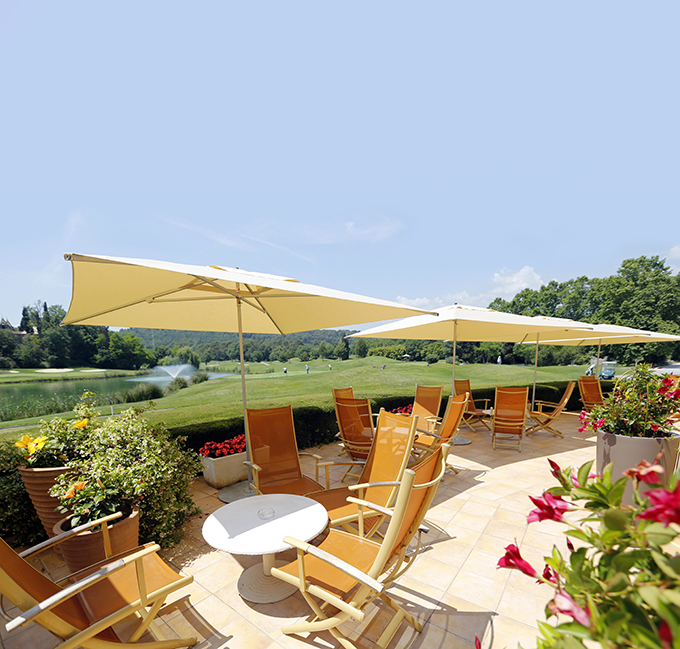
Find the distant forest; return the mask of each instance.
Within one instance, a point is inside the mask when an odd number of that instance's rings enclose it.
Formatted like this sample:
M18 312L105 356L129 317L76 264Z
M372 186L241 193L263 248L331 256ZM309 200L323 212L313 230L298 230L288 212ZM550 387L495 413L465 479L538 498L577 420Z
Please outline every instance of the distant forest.
M60 306L38 302L24 308L18 330L5 321L0 322L0 368L87 366L122 369L137 369L162 364L239 360L238 335L231 333L136 329L124 329L116 332L104 327L77 325L60 326L66 311ZM680 335L680 278L657 256L624 260L616 274L605 278L589 278L584 276L561 283L552 281L536 289L525 289L508 301L497 297L489 306L500 311L532 316L539 315L562 317L593 323L608 323ZM244 334L244 354L246 362L299 359L303 362L317 358L343 360L353 354L357 356L377 355L399 360L435 362L452 359L452 343L436 341L346 339L353 330L322 330L285 335ZM530 345L462 342L457 345L457 358L463 362L474 363L495 362L500 355L503 363L533 363L535 348ZM603 346L602 355L627 364L643 361L659 364L669 359L680 360L680 343L644 344ZM595 347L540 346L539 365L587 363Z

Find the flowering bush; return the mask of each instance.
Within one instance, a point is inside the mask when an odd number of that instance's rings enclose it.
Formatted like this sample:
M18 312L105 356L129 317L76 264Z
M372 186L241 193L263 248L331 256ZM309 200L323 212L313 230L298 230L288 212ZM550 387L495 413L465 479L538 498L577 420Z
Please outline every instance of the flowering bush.
M207 442L204 446L199 449L199 454L205 457L215 458L234 454L244 452L246 448L246 439L244 434L240 434L232 439L221 442Z
M14 444L21 453L26 466L34 468L52 468L66 466L72 460L82 456L82 441L87 438L89 422L98 415L94 409L95 401L95 395L90 392L84 392L78 404L73 408L78 417L73 421L69 421L59 418L54 418L50 421L40 420L40 435L35 438L24 435Z
M115 417L108 417L102 422L90 420L87 427L88 435L81 441L80 457L68 463L73 470L59 477L50 494L59 498L65 511L71 511L81 524L122 508L140 507L140 542L153 541L166 548L182 538L181 525L192 515L198 512L189 491L189 486L201 469L199 459L195 453L182 449L183 439L172 438L162 426L153 426L143 418L141 409L129 409Z
M407 406L400 407L390 410L391 413L396 414L411 415L413 406L412 404L408 404Z
M516 544L509 545L497 566L518 570L553 590L546 608L546 616L561 615L557 626L539 622L541 635L536 642L539 648L573 649L591 647L593 641L608 649L627 647L665 649L680 648L680 545L667 545L678 538L680 519L680 485L676 476L672 476L669 488L654 488L642 494L639 483L658 484L661 467L644 461L626 472L623 478L612 481L612 464L606 467L602 476L591 474L592 461L577 470L563 469L549 459L552 474L560 484L539 497L530 497L536 508L528 515L528 522L547 520L561 522L566 525L568 556L564 556L555 546L541 571L522 558ZM628 480L632 480L634 487L633 506L621 506L622 496Z
M589 429L595 432L600 429L605 432L634 437L669 437L675 421L673 417L680 407L680 390L677 385L676 378L671 375L659 375L652 370L650 365L641 364L624 373L617 381L612 393L605 398L603 405L595 406L590 413L583 411L580 416L581 422L580 433Z

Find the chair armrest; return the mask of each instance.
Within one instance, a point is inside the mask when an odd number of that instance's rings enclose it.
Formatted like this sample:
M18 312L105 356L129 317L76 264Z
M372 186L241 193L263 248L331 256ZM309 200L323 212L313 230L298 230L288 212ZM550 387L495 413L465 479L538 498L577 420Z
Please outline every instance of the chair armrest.
M26 558L30 556L41 552L77 534L109 521L122 517L122 512L117 512L64 532L34 546L18 554L22 558Z
M312 457L317 460L318 463L320 461L324 459L320 456L320 455L308 452L299 452L298 455L301 456L305 456Z
M284 538L284 542L326 563L343 572L354 579L379 593L383 593L384 585L345 561L317 547L288 536Z
M361 506L386 516L393 517L393 512L389 509L362 499L355 498L351 496L346 499L347 502Z
M489 404L490 399L486 398L482 399L472 399L470 400L474 406L477 402L482 402L485 404L483 408L481 409L488 409L487 406L488 402Z
M100 581L123 568L127 565L148 555L159 551L161 547L156 544L151 545L139 551L127 556L113 561L93 573L70 585L39 603L15 618L6 625L6 630L9 632L27 623L39 615L48 611Z
M395 486L400 486L401 483L397 481L385 481L383 482L362 483L348 486L348 490L353 491L364 489L370 487Z
M243 461L243 464L253 469L254 471L259 472L263 469L258 465L253 462L249 461Z

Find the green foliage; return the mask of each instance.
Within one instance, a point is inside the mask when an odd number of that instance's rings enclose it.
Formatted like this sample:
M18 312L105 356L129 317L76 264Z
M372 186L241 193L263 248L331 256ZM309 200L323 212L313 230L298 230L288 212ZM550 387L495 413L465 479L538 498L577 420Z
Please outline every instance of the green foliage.
M188 387L189 383L185 377L176 376L166 387L166 391L169 393L173 393L181 389L184 389Z
M0 536L14 546L34 544L46 538L45 531L33 506L17 468L23 461L23 455L13 443L8 441L0 441Z
M337 344L334 351L336 357L340 360L348 360L350 351L348 341L343 337Z
M202 468L197 454L183 449L184 439L172 438L162 426L153 426L143 418L141 410L128 409L116 417L109 417L104 422L88 421L86 438L81 442L80 459L68 463L74 470L60 477L52 491L67 509L73 504L75 512L81 522L97 518L99 514L135 505L140 508L140 536L142 542L154 541L166 548L181 539L181 526L190 516L198 512L189 492L190 485Z
M191 384L198 384L209 380L209 375L207 371L202 370L194 373L190 380Z
M581 416L582 424L580 431L589 429L633 437L645 437L650 438L670 436L673 430L674 421L671 417L677 412L680 405L680 390L673 375L657 375L649 365L640 364L619 377L612 392L605 397L603 405L595 406L590 413L583 412Z
M554 598L546 608L546 616L561 613L557 625L539 623L541 634L536 644L540 648L581 649L594 643L605 648L640 647L663 649L678 646L668 638L677 638L680 631L680 561L677 555L677 527L668 526L669 521L678 522L677 478L672 478L670 487L654 489L656 503L663 501L669 505L662 515L639 490L640 481L651 482L649 465L640 464L626 477L616 481L612 479L612 464L606 467L601 477L591 473L592 461L579 468L562 470L551 461L552 472L559 484L533 503L552 497L561 510L540 508L529 514L529 520L548 520L562 522L566 527L565 533L572 544L566 557L555 546L551 555L545 557L546 567L541 577L531 564L505 566L517 568L553 589ZM621 499L628 479L634 479L633 506L622 506ZM568 519L561 516L565 510L571 512Z
M368 344L364 338L357 338L353 346L353 351L358 357L363 358L367 357L368 351Z

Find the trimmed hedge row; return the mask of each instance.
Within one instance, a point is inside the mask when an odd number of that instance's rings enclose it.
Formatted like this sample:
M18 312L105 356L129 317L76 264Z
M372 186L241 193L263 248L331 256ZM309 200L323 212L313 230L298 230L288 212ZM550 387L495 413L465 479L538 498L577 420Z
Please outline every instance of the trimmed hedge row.
M309 406L294 408L293 414L298 445L300 450L333 442L338 431L334 408L334 406ZM229 419L217 420L206 423L187 425L168 429L173 436L187 436L187 447L197 450L209 441L222 441L232 438L244 432L244 425L242 416ZM536 390L536 400L558 402L567 386L566 380L547 384L538 384ZM381 408L388 410L406 406L412 402L412 398L395 396L372 399L372 408L375 413ZM489 408L493 405L495 388L481 388L473 390L475 399L489 399ZM581 410L580 394L576 385L567 406L567 410L577 412ZM614 381L602 381L603 390L608 391L613 387ZM440 416L444 413L448 397L444 397L440 409ZM531 399L531 385L528 395Z

